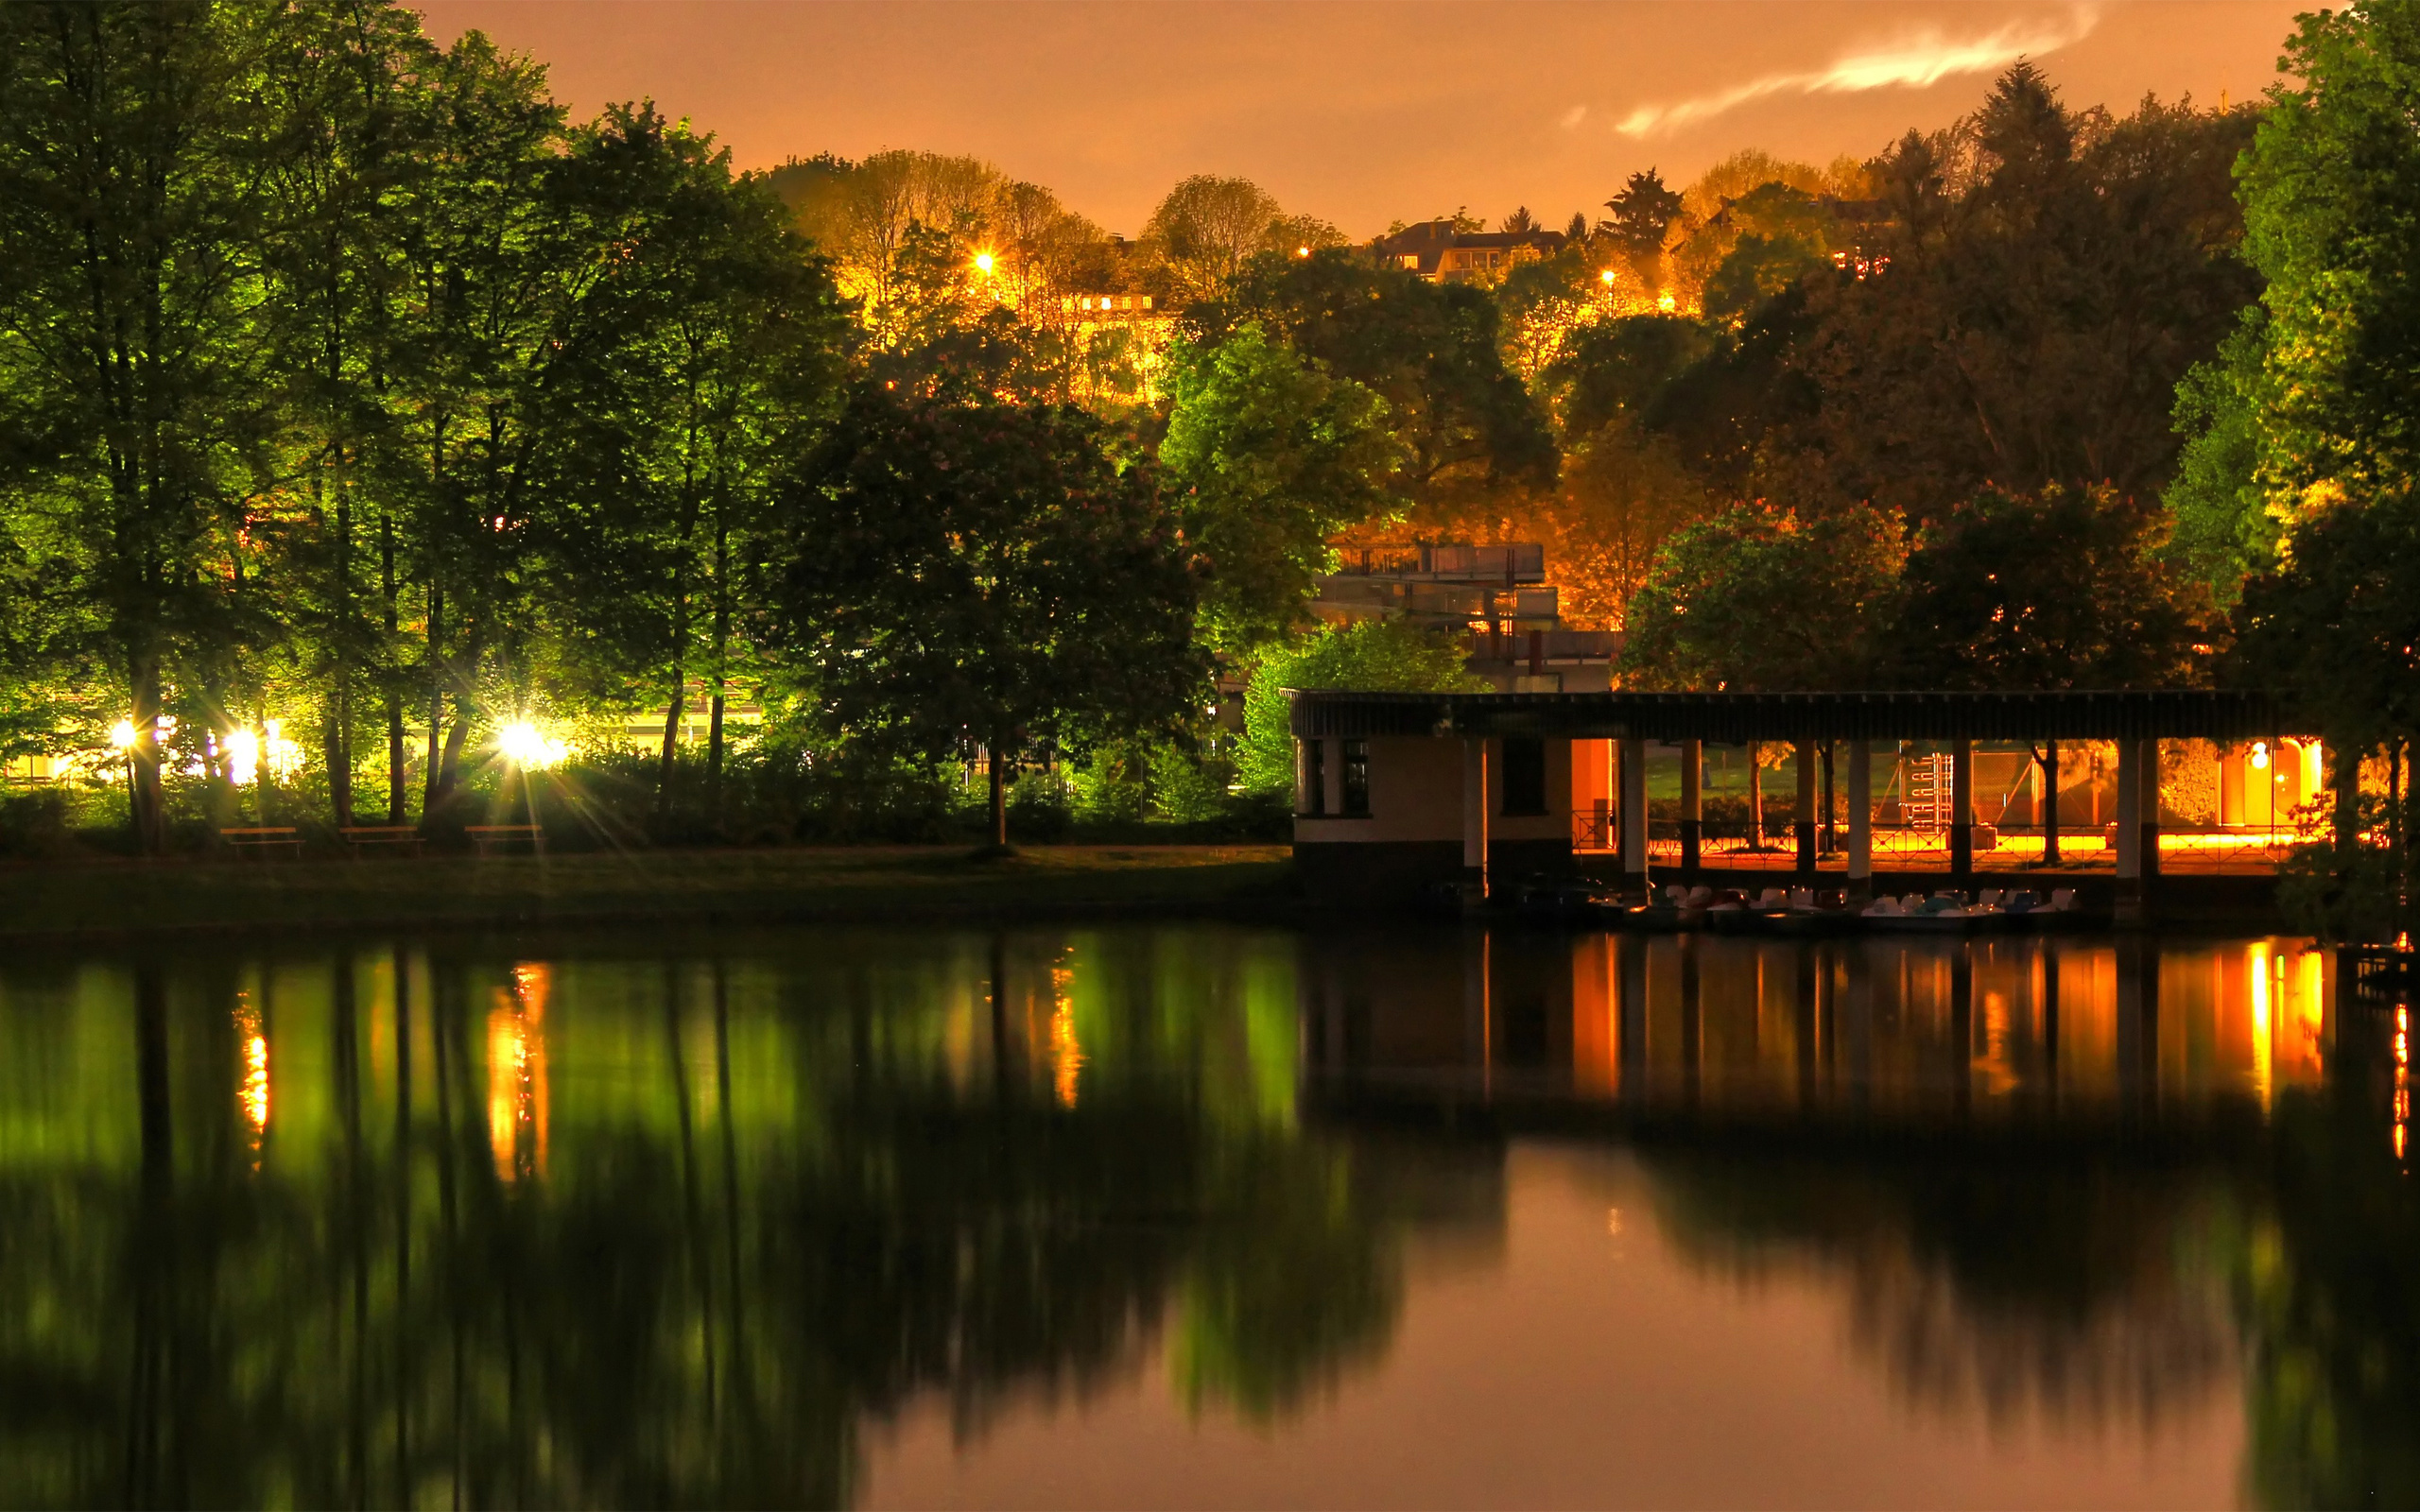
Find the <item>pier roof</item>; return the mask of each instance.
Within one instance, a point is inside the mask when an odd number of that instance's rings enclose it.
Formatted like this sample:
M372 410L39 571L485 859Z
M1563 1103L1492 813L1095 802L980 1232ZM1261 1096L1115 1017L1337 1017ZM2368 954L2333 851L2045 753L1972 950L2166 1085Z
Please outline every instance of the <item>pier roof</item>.
M2110 690L1990 693L1922 692L1757 693L1534 693L1415 694L1289 689L1292 733L1302 738L1400 735L1701 740L1721 744L1843 740L2254 740L2311 733L2286 696L2252 690Z

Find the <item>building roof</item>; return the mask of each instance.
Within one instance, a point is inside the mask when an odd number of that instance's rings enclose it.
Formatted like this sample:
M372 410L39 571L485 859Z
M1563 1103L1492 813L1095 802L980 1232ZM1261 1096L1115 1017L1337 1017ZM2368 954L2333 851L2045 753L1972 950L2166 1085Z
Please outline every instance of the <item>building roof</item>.
M1458 232L1449 218L1413 224L1403 231L1376 237L1369 244L1373 253L1388 266L1410 266L1415 258L1418 275L1432 279L1440 275L1448 249L1512 252L1526 251L1547 258L1562 250L1567 239L1562 232L1541 230L1514 232Z
M1720 743L1869 740L2202 739L2241 741L2311 733L2286 698L2269 692L2208 690L2137 690L1979 693L1975 692L1437 694L1371 693L1316 689L1289 691L1292 733L1303 738L1395 735L1692 739Z

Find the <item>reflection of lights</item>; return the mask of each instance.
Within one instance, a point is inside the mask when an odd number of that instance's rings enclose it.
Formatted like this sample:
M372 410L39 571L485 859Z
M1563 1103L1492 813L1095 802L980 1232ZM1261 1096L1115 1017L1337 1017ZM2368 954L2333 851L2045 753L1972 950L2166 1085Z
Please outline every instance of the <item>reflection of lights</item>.
M2397 1160L2402 1160L2406 1153L2410 1114L2409 1069L2410 1065L2409 1007L2399 1006L2395 1009L2394 1040L2394 1078L2392 1133L2392 1143Z
M2255 1094L2265 1111L2272 1104L2274 1077L2274 1039L2277 1001L2283 992L2284 961L2267 941L2252 943L2247 952L2247 977L2251 994L2253 1077Z
M549 1116L543 1020L550 982L547 967L538 963L523 963L514 967L512 988L497 989L488 1026L491 1143L499 1179L510 1183L525 1175L545 1173Z
M562 741L546 735L531 723L521 721L504 726L497 733L495 747L512 765L525 769L543 770L560 764L570 754L568 746Z
M2270 754L2265 741L2254 744L2249 760L2252 767L2258 770L2266 770L2270 765Z
M1085 1059L1077 1034L1071 990L1072 972L1064 968L1054 968L1051 974L1054 1005L1050 1026L1050 1045L1055 1096L1063 1107L1075 1108L1078 1094L1078 1077Z
M112 747L121 751L130 750L137 742L137 732L133 722L130 719L117 722L111 730L110 741Z
M261 1151L270 1114L270 1091L268 1043L260 1012L244 994L239 994L233 1016L242 1049L244 1067L238 1098L248 1127L250 1147L253 1155L253 1169L259 1169Z

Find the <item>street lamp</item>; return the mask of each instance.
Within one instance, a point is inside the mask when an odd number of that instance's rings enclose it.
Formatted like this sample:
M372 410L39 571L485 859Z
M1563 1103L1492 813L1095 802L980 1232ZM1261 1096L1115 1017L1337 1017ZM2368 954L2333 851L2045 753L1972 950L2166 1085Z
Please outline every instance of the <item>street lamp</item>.
M983 250L976 253L972 263L978 273L987 277L993 274L994 267L994 257L991 251Z

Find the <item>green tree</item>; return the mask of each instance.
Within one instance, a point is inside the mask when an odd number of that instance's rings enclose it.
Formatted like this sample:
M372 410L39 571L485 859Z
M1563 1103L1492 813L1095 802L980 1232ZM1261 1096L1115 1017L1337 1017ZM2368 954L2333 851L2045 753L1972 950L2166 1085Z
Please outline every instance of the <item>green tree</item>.
M266 244L268 329L285 387L278 397L288 486L264 535L275 544L284 658L320 709L319 748L334 823L353 824L357 698L384 694L389 782L386 816L399 824L405 814L400 636L391 591L381 598L372 566L391 558L399 520L373 470L392 443L398 416L388 391L396 372L410 220L403 213L428 123L424 78L436 60L410 13L389 5L285 11L281 46L262 78L281 130L264 154L273 202Z
M156 852L165 839L159 716L181 662L225 659L250 600L241 533L265 476L276 416L264 322L260 253L271 201L252 157L276 133L272 109L255 83L277 39L276 8L256 4L60 4L0 8L0 340L16 542L40 554L36 575L73 581L67 593L94 608L95 654L131 706L132 820L139 845Z
M1761 504L1738 505L1673 535L1632 601L1622 665L1645 686L1682 690L1800 691L1867 686L1888 645L1907 555L1903 526L1894 515L1863 507L1813 517Z
M1189 316L1200 334L1214 338L1253 321L1331 374L1367 387L1386 402L1388 421L1404 451L1392 486L1417 506L1439 504L1511 487L1544 488L1553 483L1558 463L1553 439L1539 406L1503 356L1498 311L1490 291L1466 284L1430 284L1403 269L1372 267L1340 251L1315 252L1309 259L1264 257L1248 266L1226 301L1197 307Z
M1186 486L1184 516L1188 541L1207 558L1209 576L1201 610L1200 640L1215 653L1239 657L1297 627L1319 574L1331 566L1331 536L1392 513L1401 502L1385 488L1400 458L1383 401L1358 383L1330 376L1288 348L1270 342L1256 324L1245 323L1219 341L1180 344L1169 355L1169 389L1175 400L1158 455L1171 478Z
M1100 422L1067 407L944 404L861 385L811 464L776 502L778 542L766 587L780 645L817 723L838 734L938 758L974 739L989 748L993 843L1007 844L1004 759L1029 741L1047 738L1076 749L1095 740L1173 729L1201 696L1206 668L1191 639L1197 590L1175 516L1148 463L1117 464Z
M1894 636L1896 679L1909 687L1991 690L2175 686L2191 679L2201 661L2196 647L2209 636L2207 595L2162 558L2169 524L2157 504L2119 494L2106 487L2083 489L2052 486L2031 497L1988 489L1919 529L1906 567L1904 602Z
M1445 639L1405 623L1372 620L1323 628L1267 651L1254 665L1245 696L1246 733L1237 765L1241 782L1258 792L1290 791L1294 781L1294 748L1287 690L1339 689L1365 691L1440 692L1487 691L1488 683L1465 670L1463 653Z
M2410 374L2420 350L2420 301L2406 274L2420 248L2414 183L2420 177L2420 145L2411 141L2409 115L2420 94L2420 8L2391 4L2304 16L2282 61L2294 82L2274 87L2237 171L2245 221L2243 256L2266 282L2259 311L2178 392L2177 421L2193 435L2173 502L2199 557L2220 580L2270 566L2291 525L2345 499L2363 504L2410 489L2420 467L2420 446L2410 426Z

